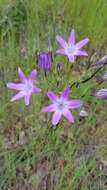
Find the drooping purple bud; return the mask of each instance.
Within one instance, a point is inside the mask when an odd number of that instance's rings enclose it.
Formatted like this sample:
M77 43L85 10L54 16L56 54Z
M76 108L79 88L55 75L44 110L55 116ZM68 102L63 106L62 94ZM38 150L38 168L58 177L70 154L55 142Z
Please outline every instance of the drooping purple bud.
M103 83L104 81L104 80L103 76L96 78L96 82L99 84Z
M107 89L100 89L100 90L93 93L92 95L96 97L98 99L107 99Z
M49 71L51 69L52 61L52 57L51 53L47 52L41 52L40 54L39 52L38 59L38 63L40 68L41 68L46 74L48 70Z
M105 56L101 58L101 59L96 62L96 64L107 64L107 55L105 55Z
M96 82L100 84L101 83L107 80L107 71L103 74L105 75L101 75L103 76L97 78L96 81Z
M61 62L56 65L56 66L58 74L59 74L62 69L64 64L62 63L64 62Z

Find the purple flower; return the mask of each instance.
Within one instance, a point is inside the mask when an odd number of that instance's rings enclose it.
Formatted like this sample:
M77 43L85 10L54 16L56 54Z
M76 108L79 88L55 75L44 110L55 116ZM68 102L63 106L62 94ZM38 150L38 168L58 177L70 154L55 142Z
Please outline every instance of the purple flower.
M94 93L93 92L93 96L94 96L99 99L107 99L107 89L100 89L100 90Z
M38 56L38 62L39 66L45 73L49 70L50 70L52 63L52 57L51 53L47 52L41 52Z
M69 37L68 42L68 44L64 39L64 38L58 35L56 37L57 42L58 42L61 47L61 48L56 51L56 53L63 55L66 55L68 58L70 62L74 62L77 55L78 56L88 56L87 52L85 51L81 51L81 48L88 43L89 39L87 38L86 38L77 43L75 43L75 35L74 30L72 30Z
M25 105L29 105L30 101L30 98L33 93L37 93L41 92L41 89L35 86L34 84L37 73L37 72L38 71L34 70L31 72L29 77L27 78L24 74L20 68L18 68L18 74L22 82L20 83L11 83L13 82L7 83L7 88L12 89L18 91L19 91L16 95L11 98L11 102L18 100L23 97L24 97L25 103Z
M54 126L58 124L59 121L62 116L62 115L71 123L75 122L74 121L74 120L73 116L69 110L70 109L72 109L79 108L82 104L80 100L68 100L70 93L70 88L68 87L66 87L63 92L62 92L60 96L55 95L52 91L49 91L47 94L48 98L52 101L52 104L48 106L42 108L42 112L54 112L53 116L52 117L52 123Z

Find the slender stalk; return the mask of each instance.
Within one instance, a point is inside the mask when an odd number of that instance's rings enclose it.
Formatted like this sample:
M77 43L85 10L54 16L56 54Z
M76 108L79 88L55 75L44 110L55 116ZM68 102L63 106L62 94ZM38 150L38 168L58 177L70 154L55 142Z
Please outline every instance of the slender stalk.
M47 77L47 73L48 72L44 71L45 77Z
M85 79L80 81L77 81L70 85L72 86L70 86L71 88L76 85L77 86L83 83L85 83L92 79L102 68L101 66L100 68L96 69L97 70L93 73L92 74L92 75Z

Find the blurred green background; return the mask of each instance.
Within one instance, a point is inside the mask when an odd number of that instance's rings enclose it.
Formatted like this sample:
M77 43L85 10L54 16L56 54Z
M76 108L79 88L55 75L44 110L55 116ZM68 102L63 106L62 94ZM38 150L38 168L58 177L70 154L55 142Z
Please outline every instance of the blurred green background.
M71 97L81 99L84 103L84 107L88 114L88 117L82 119L79 115L79 110L74 111L75 121L74 125L69 125L66 120L62 120L56 129L51 129L50 114L44 114L40 112L41 108L45 105L49 104L46 94L48 89L58 92L62 91L65 86L72 83L81 77L88 76L93 72L93 68L86 69L87 67L106 54L107 48L106 44L107 34L107 0L49 0L0 0L0 189L3 190L64 190L106 190L107 188L107 127L107 102L98 100L90 95L92 90L98 88L106 87L106 83L98 85L95 79L79 86L79 88L74 86L72 90ZM38 72L38 84L44 91L38 95L33 95L29 108L26 108L23 100L16 103L10 103L10 98L15 93L5 88L8 81L18 81L17 69L19 65L28 76L32 69L36 68ZM65 57L56 56L55 52L58 46L54 37L58 34L63 35L67 41L69 33L74 27L77 41L87 37L90 39L89 44L86 49L89 53L89 57L77 59L72 70ZM46 79L42 71L38 68L37 61L37 53L41 51L52 51L53 55L53 66ZM56 66L60 61L65 63L59 75L57 74ZM106 68L102 68L100 75L104 72Z

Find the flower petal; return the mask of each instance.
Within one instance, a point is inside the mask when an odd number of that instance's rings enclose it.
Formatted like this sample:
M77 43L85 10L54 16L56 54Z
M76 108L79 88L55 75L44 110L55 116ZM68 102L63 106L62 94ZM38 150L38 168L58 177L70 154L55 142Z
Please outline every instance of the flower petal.
M9 82L11 83L7 83L7 88L15 90L22 90L24 88L24 84L20 83L16 84L17 83L13 83Z
M74 118L70 111L68 110L64 110L63 113L64 117L71 123L74 123Z
M79 56L88 56L88 53L86 51L76 50L74 53L74 55Z
M42 112L51 112L55 111L55 107L54 104L51 104L51 105L43 107L42 110Z
M53 102L55 102L57 100L58 96L56 95L51 91L50 90L47 94L48 98Z
M25 105L28 106L30 102L30 100L31 94L26 94L25 97Z
M65 42L64 38L58 35L56 37L57 42L64 48L66 48L68 45L66 41Z
M75 46L79 49L81 48L89 42L89 40L90 39L86 38L77 43L76 44Z
M52 117L52 123L53 125L57 125L61 117L62 113L60 112L55 112Z
M73 29L70 34L68 41L68 43L74 45L75 43L75 33L74 29Z
M61 95L61 98L68 99L70 94L70 87L69 86L65 88Z
M66 55L65 49L58 49L56 52L57 54Z
M102 89L98 91L93 94L95 96L99 99L107 99L107 89Z
M71 100L69 101L68 102L68 107L69 109L73 109L78 108L82 106L82 102L79 100Z
M16 95L11 98L11 102L18 100L23 97L25 96L25 92L23 91L20 92L16 94Z
M26 81L27 79L23 72L22 71L20 67L18 69L18 74L20 78L22 81Z
M74 62L75 60L75 56L71 54L70 54L68 55L67 55L70 62Z
M29 79L32 81L34 81L36 77L37 73L37 72L38 71L34 70L30 73Z
M41 92L41 89L35 86L34 85L32 92L33 93L37 93Z

